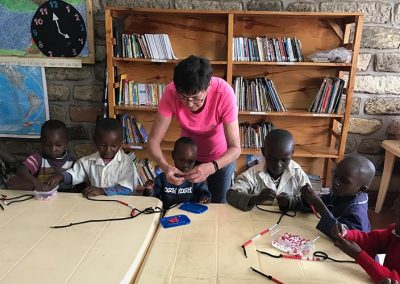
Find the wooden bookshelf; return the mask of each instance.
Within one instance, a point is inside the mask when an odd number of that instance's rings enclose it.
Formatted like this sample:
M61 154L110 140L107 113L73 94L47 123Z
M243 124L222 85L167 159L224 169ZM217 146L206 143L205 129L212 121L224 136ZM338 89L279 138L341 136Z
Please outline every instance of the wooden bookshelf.
M184 10L117 8L108 7L105 12L106 26L107 58L109 104L109 115L114 118L117 114L130 113L138 119L149 132L154 121L157 106L115 105L115 91L118 86L119 77L114 75L115 69L119 74L128 74L128 79L143 83L169 83L172 79L174 66L180 60L193 54L205 57L211 61L214 76L221 77L231 84L236 76L248 78L265 76L273 81L288 112L263 112L239 111L239 122L255 123L262 121L271 121L276 127L287 129L294 135L296 144L295 159L310 173L320 175L328 186L331 172L334 163L343 158L348 130L355 76L364 16L360 13L306 13L284 12ZM302 51L306 61L302 62L255 62L233 61L233 37L298 37L302 45ZM113 20L118 18L123 21L124 33L167 33L178 60L159 60L136 58L121 58L113 56L116 40L113 35ZM311 113L307 111L321 85L323 77L336 77L343 78L347 73L348 81L343 112L337 114ZM306 57L314 52L336 48L343 46L353 51L352 63L309 62ZM168 160L174 142L180 135L179 125L174 119L161 145ZM245 169L246 155L261 155L260 149L242 149L242 155L237 161L237 169L240 173ZM140 156L148 155L146 145L124 145L123 149L141 148L133 150Z

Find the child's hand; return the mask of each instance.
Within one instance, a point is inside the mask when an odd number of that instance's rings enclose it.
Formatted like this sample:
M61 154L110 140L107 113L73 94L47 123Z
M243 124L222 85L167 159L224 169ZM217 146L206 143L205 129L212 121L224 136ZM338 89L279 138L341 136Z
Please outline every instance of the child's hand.
M267 188L264 188L258 196L258 203L268 200L272 201L273 200L276 198L276 193L275 191L271 189L266 187Z
M342 238L338 238L335 242L334 245L340 249L349 256L353 258L354 259L356 259L362 250L361 249L355 242L351 241L347 241L347 240Z
M315 206L320 203L322 202L320 198L314 192L309 184L307 184L300 188L301 196L302 198L306 200L309 205Z
M152 195L153 189L155 182L152 180L147 180L144 185L144 189L143 196L148 196Z
M36 180L33 185L34 186L34 190L39 191L48 192L46 191L51 191L52 188L46 184L43 183L38 180Z
M284 211L288 209L290 204L290 198L288 194L284 192L283 192L277 196L276 197L279 207L281 211Z
M50 176L47 181L48 182L46 182L48 186L52 189L58 185L62 182L64 178L62 174L55 174L57 175Z
M105 193L103 189L98 187L92 186L90 186L86 188L82 191L83 196L86 197L101 195L105 195Z
M335 226L332 227L331 232L331 236L335 239L341 238L345 238L347 235L347 231L344 225L339 223Z
M398 284L398 281L393 279L385 278L376 283L379 284Z
M204 204L209 203L211 200L212 199L208 196L204 196L200 198L199 203Z

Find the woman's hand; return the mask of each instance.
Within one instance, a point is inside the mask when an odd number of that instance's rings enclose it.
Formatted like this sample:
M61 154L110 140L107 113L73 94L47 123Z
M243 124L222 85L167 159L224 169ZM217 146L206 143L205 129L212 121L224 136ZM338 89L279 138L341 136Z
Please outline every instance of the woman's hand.
M170 165L168 165L166 169L164 169L167 181L171 184L175 185L179 185L183 183L185 179L184 178L184 173L177 169L177 168Z
M189 171L184 174L184 177L191 182L196 183L202 182L206 180L208 176L214 173L215 173L215 169L213 163L209 162L210 163L203 163L199 165L194 167L193 169Z

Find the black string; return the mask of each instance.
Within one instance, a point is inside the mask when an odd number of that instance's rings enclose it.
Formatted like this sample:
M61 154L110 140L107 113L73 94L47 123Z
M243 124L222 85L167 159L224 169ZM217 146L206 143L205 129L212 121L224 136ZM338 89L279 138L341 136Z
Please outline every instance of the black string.
M289 214L288 211L276 211L264 209L262 208L257 204L256 207L257 208L262 211L276 214L281 214L281 215L276 224L279 224L284 216L293 217L297 216L296 215L296 211L293 211L293 214Z
M340 260L329 257L325 252L321 251L315 251L313 254L313 256L322 258L324 260L331 260L338 263L356 263L355 261L345 260Z
M0 198L0 200L4 201L7 206L12 204L14 203L23 202L31 199L34 198L34 195L30 194L27 194L23 195L10 198L8 198L4 197ZM3 210L5 209L3 208L2 208ZM7 202L10 201L12 202ZM22 198L24 199L21 199Z
M313 256L316 257L321 258L321 261L330 260L334 262L341 263L355 263L355 261L345 260L340 260L329 257L325 252L319 251L317 251L313 253ZM269 253L265 251L255 250L258 252L269 256L273 258L282 258L283 256L282 254L276 255Z
M106 219L99 219L87 220L79 222L76 222L65 225L52 226L51 228L56 229L69 227L88 223L92 223L118 221L128 220L133 219L143 214L147 215L152 214L158 213L162 213L165 211L159 207L149 207L142 210L140 210L136 208L132 209L129 217L112 218ZM94 199L89 197L85 197L90 201L109 202L117 202L121 204L119 200L111 199ZM139 212L135 216L135 211Z

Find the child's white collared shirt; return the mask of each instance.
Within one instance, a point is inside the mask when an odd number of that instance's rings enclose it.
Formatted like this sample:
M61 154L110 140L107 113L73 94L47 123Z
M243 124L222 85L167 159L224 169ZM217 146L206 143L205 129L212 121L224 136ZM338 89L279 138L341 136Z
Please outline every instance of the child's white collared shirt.
M72 169L66 170L72 177L72 181L73 185L78 184L85 181L89 181L92 186L103 188L119 185L130 189L133 191L136 181L137 176L136 175L132 159L120 149L113 159L109 162L106 165L98 152L82 158L77 161Z

